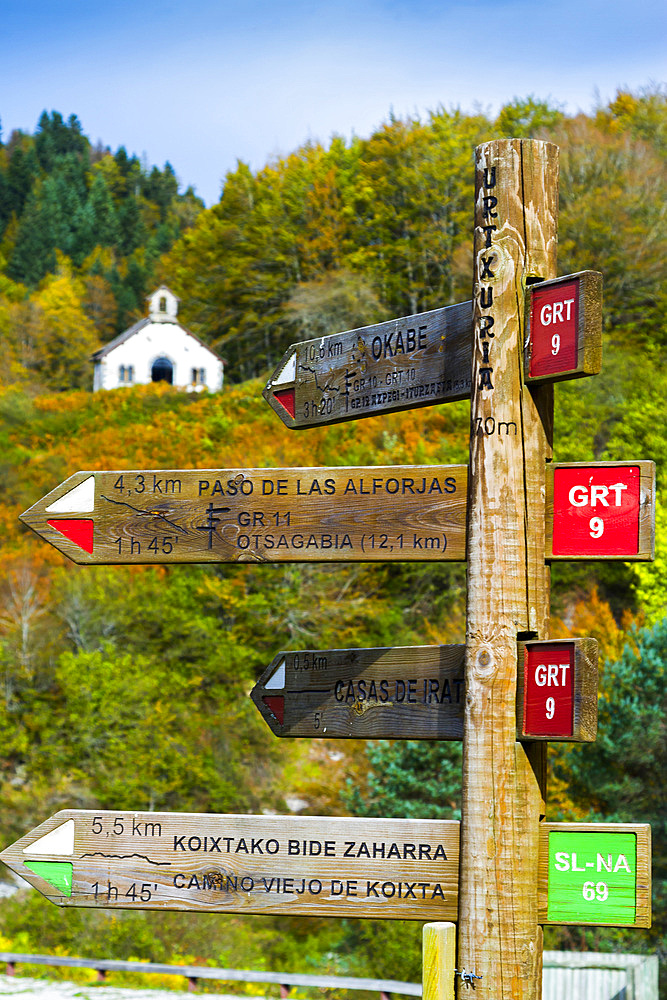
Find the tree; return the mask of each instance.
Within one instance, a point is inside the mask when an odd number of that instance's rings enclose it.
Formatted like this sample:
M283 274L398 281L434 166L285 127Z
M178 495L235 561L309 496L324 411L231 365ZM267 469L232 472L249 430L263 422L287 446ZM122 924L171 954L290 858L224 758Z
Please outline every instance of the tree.
M495 123L498 131L504 136L511 138L528 138L541 137L546 133L554 129L563 119L563 114L561 110L551 105L546 101L538 99L531 95L525 99L515 98L501 108Z
M55 264L54 242L50 226L46 220L41 197L41 188L39 182L28 198L20 221L12 254L7 270L9 277L16 281L34 287Z
M663 618L652 627L639 630L632 634L619 660L605 665L602 675L598 711L598 735L593 744L564 744L557 760L555 772L557 779L565 783L582 819L587 810L592 821L651 823L653 847L653 924L648 941L631 936L632 950L658 947L664 961L667 954L667 814L664 801L664 777L667 766L667 618ZM576 948L582 936L570 931L571 938ZM613 936L614 950L618 950L620 931Z
M61 257L60 272L50 277L33 299L39 312L39 327L35 349L37 358L36 365L41 377L50 388L60 391L89 385L92 376L90 357L99 345L94 327L86 315L82 303L85 293L82 283L73 277L66 260Z
M34 146L30 139L22 133L16 133L12 138L9 148L9 164L7 172L7 182L9 190L9 209L19 217L23 211L26 200L40 172L39 164L35 153Z
M355 784L348 784L346 798L354 814L365 816L401 816L407 818L460 819L461 771L462 750L460 742L398 740L393 742L385 741L369 741L366 751L369 767L363 788Z
M285 307L285 316L297 326L298 339L310 339L379 322L387 317L377 297L363 277L344 270L327 272L322 278L300 283L295 287Z
M93 214L94 222L95 245L106 246L115 246L119 238L119 229L115 206L102 175L97 173L90 188L89 201Z
M664 344L667 333L664 317L667 310L667 229L664 223L664 208L667 192L664 163L648 144L612 130L602 130L582 115L565 121L551 136L561 148L560 170L559 269L566 273L588 268L602 271L604 279L604 314L606 332L615 341Z

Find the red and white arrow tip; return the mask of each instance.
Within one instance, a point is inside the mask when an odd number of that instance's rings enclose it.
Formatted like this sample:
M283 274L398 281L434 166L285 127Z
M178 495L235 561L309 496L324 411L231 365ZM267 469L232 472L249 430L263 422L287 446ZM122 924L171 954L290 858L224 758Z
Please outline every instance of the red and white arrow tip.
M86 554L93 555L95 528L93 515L95 510L95 474L88 472L78 472L62 483L21 515L20 519L38 534L76 562L87 562Z
M263 396L275 412L288 427L295 427L295 399L296 375L297 345L292 345L286 352L280 362L263 391Z
M268 667L263 673L250 693L250 696L271 729L276 735L280 735L284 724L286 677L286 661L284 652L279 652Z

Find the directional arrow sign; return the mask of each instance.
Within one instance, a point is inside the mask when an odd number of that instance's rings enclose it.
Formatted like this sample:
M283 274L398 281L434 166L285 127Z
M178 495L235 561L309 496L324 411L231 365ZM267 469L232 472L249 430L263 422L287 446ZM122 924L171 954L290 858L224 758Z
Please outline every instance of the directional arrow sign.
M294 429L332 423L471 397L473 312L471 300L446 307L290 345L264 389L263 396L285 424ZM554 381L598 374L601 364L601 324L602 276L597 272L587 271L527 287L525 308L527 328L525 366L525 381Z
M447 401L469 398L471 389L472 353L472 301L291 345L264 389L264 398L289 428L300 428L332 423Z
M373 917L383 919L456 920L458 908L459 822L447 821L70 810L59 811L0 854L0 860L58 906L229 912L289 915ZM650 926L650 827L643 825L541 824L538 888L538 922Z
M275 735L333 738L403 738L457 740L463 737L464 664L465 645L433 645L408 647L287 651L278 654L250 692L250 696Z
M459 822L389 819L367 819L66 810L59 812L0 854L0 859L54 903L63 906L138 908L293 915L344 916L413 919L453 919L457 913Z
M459 740L463 738L464 644L403 647L286 651L278 653L249 694L273 733L278 737L375 738ZM518 644L520 682L517 697L517 739L588 741L595 740L597 717L597 642L592 639L575 639Z
M20 516L27 525L77 563L317 562L368 561L452 561L464 560L467 506L467 469L466 465L347 468L77 472ZM650 462L557 465L553 469L547 500L547 559L653 559L655 465Z
M323 561L464 560L467 466L412 466L406 467L78 472L20 516L25 523L77 563L311 562Z

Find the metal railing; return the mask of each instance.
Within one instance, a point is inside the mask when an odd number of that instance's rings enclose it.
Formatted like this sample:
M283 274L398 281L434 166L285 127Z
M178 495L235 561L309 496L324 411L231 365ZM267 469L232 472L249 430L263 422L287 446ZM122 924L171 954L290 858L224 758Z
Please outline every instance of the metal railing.
M159 963L95 959L7 952L0 952L0 962L5 962L8 975L14 975L18 964L24 965L35 964L95 969L98 980L104 980L108 972L152 973L183 976L187 979L189 991L195 991L199 979L239 982L279 984L281 999L288 997L290 990L296 986L358 990L380 993L381 1000L390 1000L392 994L411 996L422 996L422 984L390 980L322 975L280 973L199 966L164 965Z
M8 952L0 952L0 962L5 962L8 975L15 975L17 965L44 965L95 969L98 980L104 980L108 972L152 973L183 976L187 980L188 990L195 991L199 980L277 984L280 988L280 997L285 1000L294 986L364 991L380 993L380 1000L390 1000L392 995L421 997L422 993L421 983L366 978L280 973L198 966L167 965L147 962L94 959ZM653 955L607 954L544 951L544 1000L613 1000L658 1000L658 957Z

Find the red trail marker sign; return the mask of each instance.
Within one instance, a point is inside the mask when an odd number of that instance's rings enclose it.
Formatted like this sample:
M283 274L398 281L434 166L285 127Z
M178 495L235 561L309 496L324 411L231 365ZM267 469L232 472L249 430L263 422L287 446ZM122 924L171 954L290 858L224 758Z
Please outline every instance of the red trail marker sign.
M602 350L602 274L594 271L583 272L527 286L525 307L526 335L524 378L525 382L556 381L598 374L601 370Z
M270 729L278 737L462 740L463 736L464 665L465 645L447 645L287 651L278 652L249 694ZM589 742L595 738L597 718L597 642L590 638L518 644L517 738Z
M552 467L547 485L548 496L547 509L553 513L547 516L547 557L551 559L595 559L650 560L654 558L655 513L653 507L655 487L655 466L653 462L641 461L633 463L582 463L560 464Z

